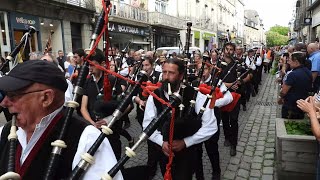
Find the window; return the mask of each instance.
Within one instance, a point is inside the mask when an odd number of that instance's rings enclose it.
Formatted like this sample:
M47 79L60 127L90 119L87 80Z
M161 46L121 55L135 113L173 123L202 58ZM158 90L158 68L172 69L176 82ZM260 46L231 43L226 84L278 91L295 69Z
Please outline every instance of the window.
M155 3L155 11L158 12L166 14L167 4L167 3L162 0L156 0Z

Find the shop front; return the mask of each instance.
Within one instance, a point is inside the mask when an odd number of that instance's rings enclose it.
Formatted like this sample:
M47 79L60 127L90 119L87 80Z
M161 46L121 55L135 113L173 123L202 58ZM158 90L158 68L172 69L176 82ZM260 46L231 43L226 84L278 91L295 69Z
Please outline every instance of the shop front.
M179 46L180 39L179 34L179 30L167 29L168 28L158 27L153 27L154 38L154 42L155 48L156 49L160 47L175 47Z
M21 59L24 60L28 60L29 58L29 53L32 52L39 51L39 47L41 46L40 41L41 43L40 38L39 31L40 27L39 18L35 16L20 13L14 12L10 12L10 25L11 23L10 32L11 47L14 48L21 40L24 34L29 31L30 26L33 26L36 30L36 32L30 36L29 40L24 49L22 48L20 52L21 52Z
M216 48L217 47L216 42L216 34L214 33L210 33L204 32L202 33L203 45L203 51L210 51L212 48Z
M150 44L150 36L149 29L146 27L141 27L124 24L113 22L109 22L108 26L109 36L111 44L111 46L117 48L121 50L128 46L128 48L136 50L142 49L147 50L151 49Z
M5 58L11 51L10 39L8 23L8 14L9 13L0 11L0 33L1 31L0 40L0 57Z

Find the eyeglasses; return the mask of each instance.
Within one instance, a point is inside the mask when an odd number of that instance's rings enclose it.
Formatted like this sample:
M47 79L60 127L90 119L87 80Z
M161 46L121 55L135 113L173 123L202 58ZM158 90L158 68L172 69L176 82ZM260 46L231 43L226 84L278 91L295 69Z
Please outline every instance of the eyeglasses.
M17 97L21 97L27 94L35 93L44 91L45 90L47 89L41 89L43 90L38 90L27 92L8 92L6 93L6 97L8 97L8 99L12 101L13 100Z

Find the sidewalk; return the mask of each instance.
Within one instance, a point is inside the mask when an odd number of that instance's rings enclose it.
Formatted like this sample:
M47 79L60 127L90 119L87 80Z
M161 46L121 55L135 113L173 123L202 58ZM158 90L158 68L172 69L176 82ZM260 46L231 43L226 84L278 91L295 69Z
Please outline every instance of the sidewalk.
M275 163L274 159L275 155L275 123L277 108L277 86L274 82L276 77L269 74L264 74L263 79L258 96L250 100L248 111L244 112L241 112L241 116L239 119L239 140L237 148L237 155L227 160L225 170L223 173L223 179L235 179L239 180L246 179L257 179L270 180L274 179L275 170L274 167ZM224 165L225 161L223 160L220 165ZM221 151L224 148L220 146ZM219 142L222 143L223 139Z

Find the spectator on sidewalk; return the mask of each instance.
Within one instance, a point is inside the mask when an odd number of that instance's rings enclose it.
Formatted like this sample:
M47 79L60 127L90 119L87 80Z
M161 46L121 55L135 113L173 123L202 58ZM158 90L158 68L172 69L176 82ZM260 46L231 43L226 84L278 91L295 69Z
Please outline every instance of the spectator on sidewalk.
M307 51L309 55L309 59L311 60L312 64L311 68L312 74L312 84L313 92L317 92L319 88L320 82L320 55L319 46L315 43L310 43L307 48Z
M278 103L282 104L282 118L293 119L304 119L304 114L297 106L296 101L299 99L304 99L308 97L309 90L311 89L312 79L311 71L307 69L304 65L305 61L305 57L304 53L300 52L295 52L291 54L288 60L289 65L292 70L286 73L283 79L283 84L281 89L279 98Z

